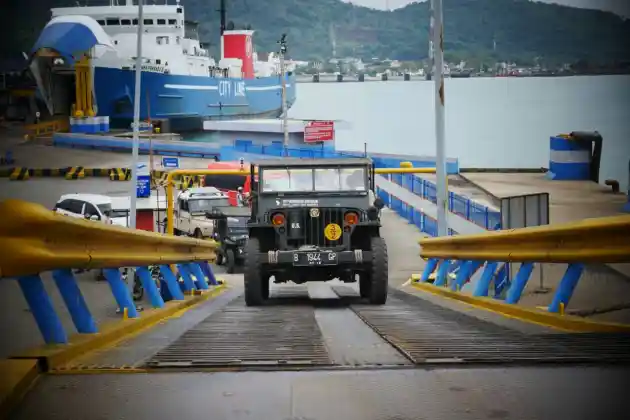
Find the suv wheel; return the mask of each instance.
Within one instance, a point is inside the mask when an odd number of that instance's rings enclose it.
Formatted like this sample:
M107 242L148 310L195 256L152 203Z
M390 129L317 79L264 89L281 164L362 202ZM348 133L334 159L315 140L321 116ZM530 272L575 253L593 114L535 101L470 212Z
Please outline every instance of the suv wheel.
M375 236L370 239L371 244L372 258L368 268L368 272L370 283L368 288L367 295L370 304L381 305L386 303L388 291L388 260L387 247L384 239L379 236Z
M259 260L260 246L258 238L250 238L247 242L245 250L244 274L245 301L247 306L258 306L264 304L265 296L263 285L264 274L262 272L262 268Z
M236 260L234 251L231 249L227 249L226 252L225 256L226 264L226 272L229 274L233 274L235 270L235 268Z

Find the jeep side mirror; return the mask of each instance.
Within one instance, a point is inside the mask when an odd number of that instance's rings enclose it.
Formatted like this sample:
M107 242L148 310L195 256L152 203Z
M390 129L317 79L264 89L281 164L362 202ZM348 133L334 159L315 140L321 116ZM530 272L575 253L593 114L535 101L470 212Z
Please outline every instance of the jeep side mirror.
M373 206L380 210L385 207L385 205L384 201L380 198L377 197L374 201Z
M96 221L100 220L99 216L97 215L91 215L90 217L89 215L89 220Z

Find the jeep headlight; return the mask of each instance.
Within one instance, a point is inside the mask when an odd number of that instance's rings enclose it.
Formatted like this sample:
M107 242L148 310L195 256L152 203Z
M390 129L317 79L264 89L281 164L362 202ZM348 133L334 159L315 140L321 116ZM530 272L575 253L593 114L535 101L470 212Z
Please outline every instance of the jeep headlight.
M320 213L320 212L318 208L311 208L309 213L310 215L310 217L315 218L319 217Z

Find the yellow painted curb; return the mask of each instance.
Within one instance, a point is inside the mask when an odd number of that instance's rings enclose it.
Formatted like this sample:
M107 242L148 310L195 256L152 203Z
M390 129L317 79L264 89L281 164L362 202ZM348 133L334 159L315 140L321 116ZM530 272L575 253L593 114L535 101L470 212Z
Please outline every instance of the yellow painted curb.
M107 347L132 337L136 333L141 332L184 310L218 295L225 290L225 285L219 285L200 295L186 296L184 300L166 302L164 308L156 309L148 309L140 313L137 318L122 319L107 323L99 327L99 332L94 334L76 334L70 337L68 345L44 345L11 357L11 359L35 359L40 361L42 370L47 371L57 368L87 353Z
M574 316L566 315L561 315L540 310L505 303L492 298L484 297L475 297L462 293L452 291L448 289L430 284L414 282L412 286L418 289L437 295L466 303L476 308L485 310L497 313L503 316L568 332L630 332L630 325L625 324L598 322L589 320Z
M37 360L0 360L0 419L7 418L9 414L21 401L26 394L32 387L38 379L40 372L39 372Z

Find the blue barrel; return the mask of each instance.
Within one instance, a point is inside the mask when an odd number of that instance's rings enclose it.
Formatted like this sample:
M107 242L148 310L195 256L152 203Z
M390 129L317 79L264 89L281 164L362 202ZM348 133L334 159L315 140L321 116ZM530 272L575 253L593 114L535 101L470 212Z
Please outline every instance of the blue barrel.
M554 180L590 180L591 176L592 142L574 140L570 137L550 137L550 152L549 177Z
M102 116L97 118L99 118L99 131L105 133L110 131L110 125L109 116Z

